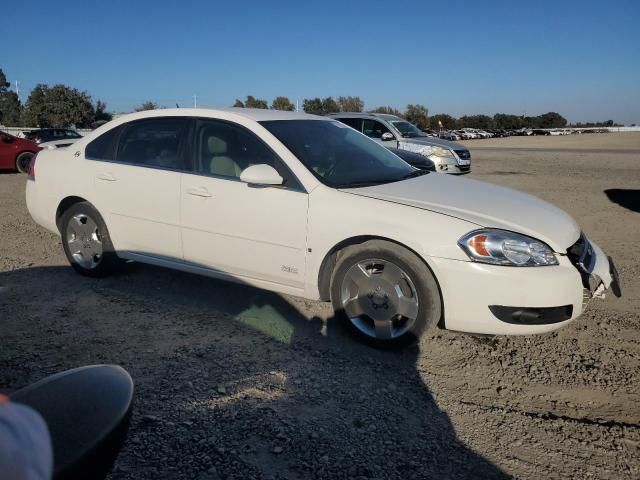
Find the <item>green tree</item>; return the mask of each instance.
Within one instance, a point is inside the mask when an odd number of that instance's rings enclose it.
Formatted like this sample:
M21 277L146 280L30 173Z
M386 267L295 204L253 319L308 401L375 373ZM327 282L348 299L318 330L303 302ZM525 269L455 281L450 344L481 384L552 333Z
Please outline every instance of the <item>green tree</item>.
M145 101L140 105L135 108L136 113L137 112L159 109L160 108L158 104L152 101Z
M250 95L246 97L246 101L244 103L244 107L247 108L268 109L268 104L266 100L258 99Z
M415 125L421 129L428 129L429 125L428 110L425 106L418 104L408 104L405 111L404 116L406 120Z
M456 119L452 116L448 114L440 113L442 114L437 114L430 117L430 124L431 128L436 130L440 128L438 121L442 123L442 128L447 129L452 129L456 127Z
M341 96L337 98L338 111L345 112L362 112L364 108L364 102L357 96Z
M322 100L317 97L310 99L303 99L303 112L311 114L322 115L324 114Z
M519 129L524 127L524 122L522 117L514 115L501 113L496 113L493 118L494 122L496 128L507 129Z
M232 107L240 108L244 108L244 104L241 100L237 99L236 99Z
M112 114L106 111L106 103L100 100L97 100L95 108L95 122L107 122L112 120L113 116Z
M494 126L494 122L493 118L486 115L472 115L468 116L464 115L458 120L458 124L462 127L474 128L478 129L493 128Z
M20 119L22 111L22 106L16 93L10 90L9 91L10 84L7 80L4 72L0 68L0 124L4 124L8 126L18 126L20 123Z
M25 125L33 126L63 128L73 124L80 128L88 128L93 124L95 117L95 110L92 103L91 97L88 93L60 84L50 87L44 84L38 84L31 92L23 110L23 121Z
M567 120L561 115L555 112L548 112L539 116L537 122L537 128L564 128L567 124Z
M369 111L371 113L376 113L394 115L403 118L403 113L398 110L390 106L381 106Z
M322 104L323 114L335 113L341 111L340 108L339 104L331 97L326 97L326 98L322 100Z
M287 97L282 96L278 96L272 101L271 109L277 110L290 111L294 111L295 107Z

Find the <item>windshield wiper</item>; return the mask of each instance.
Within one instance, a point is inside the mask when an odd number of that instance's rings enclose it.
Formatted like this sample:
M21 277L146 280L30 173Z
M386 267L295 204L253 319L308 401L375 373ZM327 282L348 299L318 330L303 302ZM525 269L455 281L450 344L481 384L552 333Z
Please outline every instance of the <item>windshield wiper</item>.
M404 177L402 178L405 179L412 178L421 176L430 173L430 171L426 170L421 170L419 169L410 173Z

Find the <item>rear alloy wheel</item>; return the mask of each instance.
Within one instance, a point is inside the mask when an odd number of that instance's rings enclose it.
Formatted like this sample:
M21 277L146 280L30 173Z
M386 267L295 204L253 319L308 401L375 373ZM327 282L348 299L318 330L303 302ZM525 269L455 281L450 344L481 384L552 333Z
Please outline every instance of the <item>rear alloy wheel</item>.
M60 224L64 251L70 264L78 273L89 276L96 277L108 275L118 268L123 262L117 256L112 245L108 231L100 214L88 202L82 202L72 205L63 215Z
M438 322L441 314L441 302L438 287L434 277L424 263L412 253L392 243L374 240L345 249L339 257L332 281L332 299L335 310L342 314L349 329L360 340L379 348L399 348L414 342L420 337L424 329Z
M17 156L16 161L16 169L21 173L28 173L30 164L35 154L31 152L23 152Z

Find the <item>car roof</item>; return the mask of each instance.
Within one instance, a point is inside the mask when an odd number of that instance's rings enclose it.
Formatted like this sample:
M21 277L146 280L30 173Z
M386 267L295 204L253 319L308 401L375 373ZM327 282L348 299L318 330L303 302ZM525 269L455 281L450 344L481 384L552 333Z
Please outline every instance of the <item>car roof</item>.
M331 120L326 117L308 114L307 113L266 109L238 108L210 109L202 108L173 108L169 109L160 109L143 111L134 113L121 117L129 121L141 118L147 118L169 116L210 116L219 113L231 113L258 122L272 120Z
M339 112L337 113L332 113L328 115L331 117L340 117L353 118L370 117L379 118L385 120L403 120L399 117L394 115L388 114L377 113L359 112Z

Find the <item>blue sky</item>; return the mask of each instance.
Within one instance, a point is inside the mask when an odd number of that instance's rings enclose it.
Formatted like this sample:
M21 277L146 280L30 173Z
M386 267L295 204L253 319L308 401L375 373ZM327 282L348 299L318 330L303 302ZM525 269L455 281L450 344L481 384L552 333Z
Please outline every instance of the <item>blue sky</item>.
M613 119L622 123L640 123L640 2L633 0L502 2L358 1L162 1L138 0L98 2L67 0L63 2L27 1L4 6L0 18L0 66L11 80L19 80L24 93L38 83L64 83L89 92L96 99L103 99L111 111L129 111L144 100L153 100L165 106L191 105L196 94L199 106L224 107L249 94L269 100L282 94L294 100L318 96L359 95L369 108L387 104L401 109L408 103L423 103L432 114L446 112L455 115L500 112L533 115L555 110L572 121Z

